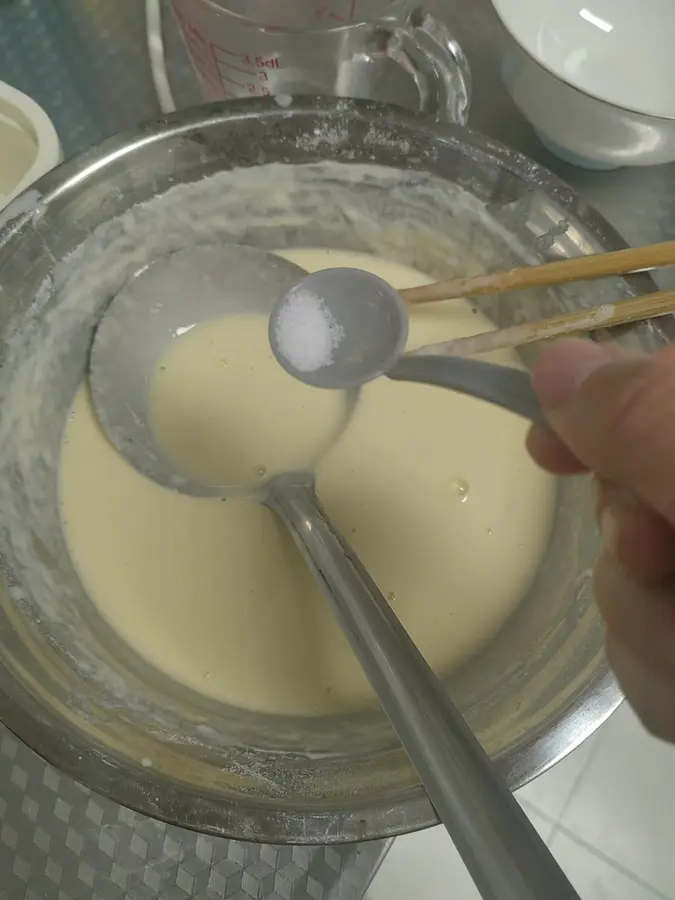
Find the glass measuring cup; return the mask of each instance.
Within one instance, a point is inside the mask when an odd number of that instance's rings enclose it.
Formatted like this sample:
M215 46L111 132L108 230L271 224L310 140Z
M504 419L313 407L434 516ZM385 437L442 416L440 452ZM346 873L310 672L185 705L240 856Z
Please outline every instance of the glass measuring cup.
M343 96L387 102L435 115L439 119L462 123L467 120L470 96L470 72L465 55L446 27L419 7L413 8L408 0L173 0L173 7L205 98L212 101L252 96L307 94Z

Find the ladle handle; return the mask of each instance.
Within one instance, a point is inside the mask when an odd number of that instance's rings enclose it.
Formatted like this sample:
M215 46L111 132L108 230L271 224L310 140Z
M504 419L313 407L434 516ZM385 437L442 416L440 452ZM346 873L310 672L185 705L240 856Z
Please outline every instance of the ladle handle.
M358 660L372 684L440 819L445 825L482 897L486 900L580 900L577 895L463 719L357 556L329 521L316 496L310 479L291 476L278 479L265 502L284 522L320 584Z
M394 380L424 383L444 387L490 402L509 410L537 424L549 427L531 384L529 375L524 371L483 361L459 357L436 355L411 355L403 355L386 375Z

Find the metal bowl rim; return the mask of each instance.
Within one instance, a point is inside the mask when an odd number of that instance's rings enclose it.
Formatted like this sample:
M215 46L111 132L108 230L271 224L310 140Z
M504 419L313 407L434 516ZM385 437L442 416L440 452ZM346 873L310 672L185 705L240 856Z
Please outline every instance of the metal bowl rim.
M24 687L0 663L0 719L20 739L56 768L118 803L147 815L182 827L219 836L276 843L323 844L386 838L438 824L438 819L421 786L379 803L369 799L353 810L341 808L293 812L273 810L273 804L251 800L233 806L234 822L264 810L265 824L254 837L236 830L224 813L222 799L188 792L153 769L134 770L101 745L95 746L73 729L66 730L63 721L44 707L38 708ZM69 190L104 170L106 166L147 145L237 120L251 118L281 121L291 113L294 117L344 119L345 115L376 125L394 124L447 144L468 148L475 160L486 159L551 194L568 213L582 223L604 250L622 249L628 245L597 211L591 208L564 181L523 155L464 126L442 123L396 108L364 101L323 98L294 98L291 110L268 98L211 104L192 108L120 133L66 161L46 175L5 210L0 227L0 250L32 228L37 209L26 201L30 192L39 192L39 212ZM603 661L589 681L571 698L565 710L548 720L535 735L523 740L495 762L514 791L544 772L590 735L620 704L623 696ZM649 275L641 274L623 278L631 294L644 293L658 289ZM675 338L675 324L669 319L659 320L659 328L668 340ZM339 828L330 825L339 818Z

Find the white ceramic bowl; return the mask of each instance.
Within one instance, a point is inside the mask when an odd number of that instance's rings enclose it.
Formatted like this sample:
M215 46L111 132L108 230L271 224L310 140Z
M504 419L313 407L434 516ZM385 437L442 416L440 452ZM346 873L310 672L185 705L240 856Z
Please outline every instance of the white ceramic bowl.
M519 46L507 55L504 67L505 82L515 102L553 152L574 163L599 169L675 161L675 0L492 0L498 15Z
M31 97L0 81L0 123L9 124L25 132L30 139L30 148L27 152L26 166L21 168L23 173L0 193L0 209L35 181L60 162L62 158L61 146L54 126L45 111ZM3 163L3 155L0 147L0 167Z

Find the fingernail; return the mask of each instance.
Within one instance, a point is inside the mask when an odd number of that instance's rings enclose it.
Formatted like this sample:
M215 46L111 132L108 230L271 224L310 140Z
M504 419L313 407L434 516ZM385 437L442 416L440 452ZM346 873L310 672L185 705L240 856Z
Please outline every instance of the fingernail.
M544 408L550 410L558 409L565 406L588 377L595 371L610 361L611 357L607 349L588 340L578 339L566 339L553 344L544 354L534 367L532 375L533 386Z
M603 541L605 547L612 555L616 555L618 545L619 529L619 522L613 510L608 506L603 509L600 518L600 530Z

